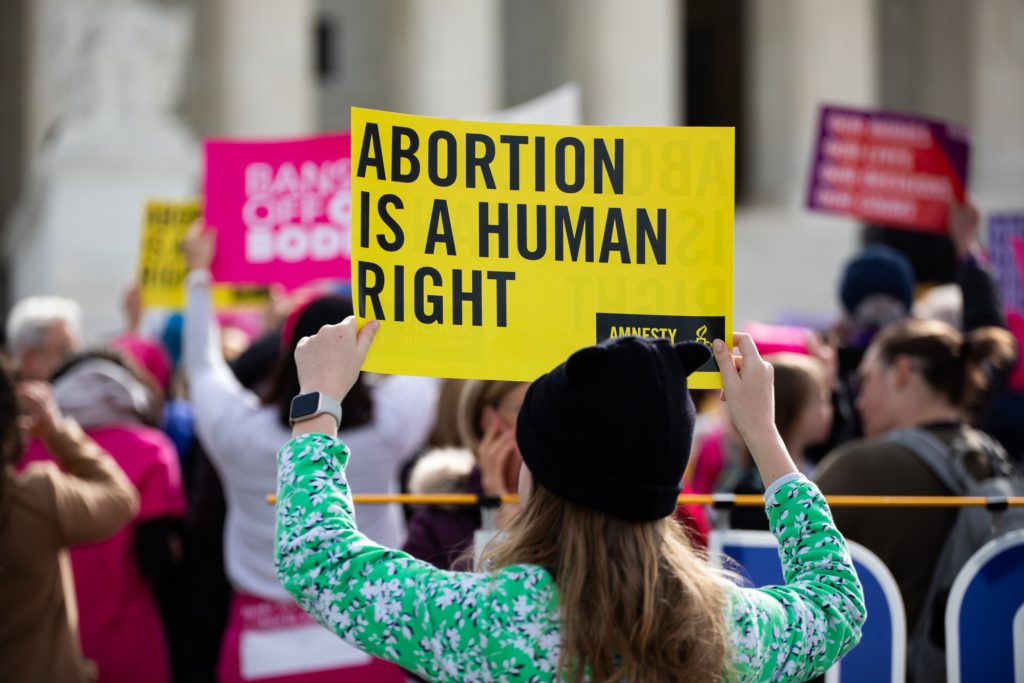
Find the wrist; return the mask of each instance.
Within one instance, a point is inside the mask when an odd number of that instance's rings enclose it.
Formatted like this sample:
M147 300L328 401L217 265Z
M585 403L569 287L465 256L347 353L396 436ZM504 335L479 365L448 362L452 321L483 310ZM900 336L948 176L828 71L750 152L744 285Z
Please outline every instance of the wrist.
M212 281L212 274L208 267L194 267L190 266L184 281L185 287L196 286L208 286Z
M748 425L737 429L747 445L753 451L758 445L769 446L777 441L781 441L781 436L773 419L772 421Z
M508 493L502 482L488 478L482 478L481 483L481 488L484 494L488 496L502 496Z
M964 249L955 249L957 266L962 267L972 262L982 265L987 265L988 260L985 252L981 246L976 241Z
M299 391L300 395L305 394L319 393L331 398L341 403L346 393L345 391L338 387L333 387L322 384L313 383L305 384L300 383L300 387Z
M762 480L766 487L783 475L799 472L780 434L773 426L772 432L761 435L758 439L747 440L748 447L761 475Z
M62 417L41 425L37 435L44 443L48 443L63 436L67 430L66 420Z
M322 417L328 417L333 423L333 433L337 432L341 425L343 410L340 402L325 392L314 391L301 393L294 397L291 403L289 413L289 419L293 427L299 424L312 421ZM319 426L315 431L325 433Z
M82 434L81 429L73 419L64 417L36 433L37 436L46 448L60 459L62 454L67 450L66 445L74 441Z
M292 429L292 438L312 434L323 434L333 438L337 437L338 427L336 419L332 415L326 414L321 414L312 418L294 423Z

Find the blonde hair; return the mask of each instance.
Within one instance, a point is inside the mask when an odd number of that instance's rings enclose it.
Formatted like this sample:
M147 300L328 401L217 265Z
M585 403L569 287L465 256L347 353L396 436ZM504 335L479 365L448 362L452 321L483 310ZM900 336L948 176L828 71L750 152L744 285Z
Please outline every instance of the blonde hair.
M510 526L506 540L494 544L484 552L484 565L494 569L516 564L534 564L550 572L558 588L561 619L561 650L558 673L577 683L587 674L594 681L643 681L647 683L720 680L725 672L728 644L725 614L727 598L724 573L714 570L690 544L681 526L671 518L637 523L578 506L535 483L528 503ZM601 551L601 560L595 561L595 551Z

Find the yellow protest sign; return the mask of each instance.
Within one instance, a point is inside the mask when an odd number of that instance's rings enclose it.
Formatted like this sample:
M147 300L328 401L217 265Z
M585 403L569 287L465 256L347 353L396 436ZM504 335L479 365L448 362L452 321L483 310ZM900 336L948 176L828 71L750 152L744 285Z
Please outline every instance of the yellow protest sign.
M374 372L530 381L564 360L573 351L611 336L631 335L709 342L716 337L731 341L733 271L734 133L731 128L681 128L568 126L486 123L427 118L355 108L352 113L353 289L358 317L384 322L364 367ZM690 387L715 388L720 382L713 360L690 378Z
M184 279L187 273L187 267L181 247L188 229L201 216L199 200L185 201L147 201L139 262L138 277L141 290L142 307L147 308L183 309L185 302ZM269 299L266 286L238 287L216 284L213 289L214 306L221 309L263 304Z

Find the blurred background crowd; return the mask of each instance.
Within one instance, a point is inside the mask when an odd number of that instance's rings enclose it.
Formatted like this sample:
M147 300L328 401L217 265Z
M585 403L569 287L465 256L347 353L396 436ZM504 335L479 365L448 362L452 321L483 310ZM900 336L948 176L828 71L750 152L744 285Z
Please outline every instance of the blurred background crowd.
M185 311L143 311L134 281L142 207L147 199L189 197L199 193L199 139L281 137L348 128L350 105L462 118L487 115L571 83L581 124L736 126L735 318L775 366L777 426L800 468L828 493L954 494L913 456L915 446L891 435L916 426L965 459L981 478L1024 462L1024 375L986 247L986 219L991 212L1024 209L1024 5L1014 0L699 1L544 0L11 0L0 5L0 214L3 218L0 300L6 313L0 423L5 470L0 503L0 671L25 682L58 663L67 681L404 680L406 673L352 651L299 616L273 571L275 453L288 439L287 407L298 386L292 352L300 338L353 313L346 282L321 283L275 298L263 309L215 315L202 286L205 264L193 262ZM348 470L354 493L514 493L519 465L513 426L527 383L364 375L345 401L341 437L359 454ZM952 204L947 235L925 235L802 210L819 107L823 102L895 110L948 120L970 130L969 200ZM850 510L835 513L842 532L880 555L901 585L911 632L921 615L932 570L956 513ZM474 534L484 524L478 507L359 506L359 526L369 537L445 568L468 569ZM694 391L700 418L685 489L692 493L764 491L756 470L714 392ZM717 520L707 508L686 505L676 515L701 545ZM733 528L768 528L763 511L751 507L730 513Z

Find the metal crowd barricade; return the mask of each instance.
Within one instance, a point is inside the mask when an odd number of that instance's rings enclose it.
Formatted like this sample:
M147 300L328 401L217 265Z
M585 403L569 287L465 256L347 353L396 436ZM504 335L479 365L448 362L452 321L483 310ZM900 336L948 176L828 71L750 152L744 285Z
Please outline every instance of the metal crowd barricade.
M826 500L830 507L884 507L907 508L948 507L984 507L993 512L999 512L1011 507L1024 506L1024 497L888 496L846 495L825 495ZM474 494L353 494L353 501L357 504L451 505L480 505L479 497ZM744 507L762 507L764 503L763 496L756 494L684 494L679 496L679 504L710 505L717 508ZM518 495L506 495L501 497L501 503L518 503ZM268 504L276 504L276 497L272 494L266 498Z

